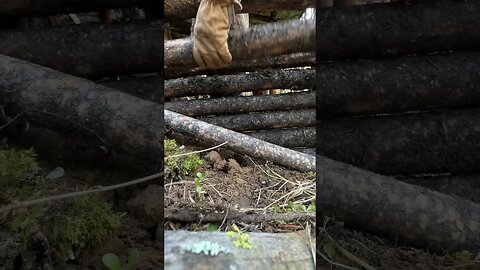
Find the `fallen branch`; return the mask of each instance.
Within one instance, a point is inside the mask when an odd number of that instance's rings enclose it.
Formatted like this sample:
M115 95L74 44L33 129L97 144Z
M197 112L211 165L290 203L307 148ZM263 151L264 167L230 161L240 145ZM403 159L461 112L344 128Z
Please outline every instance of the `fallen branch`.
M207 77L203 76L166 80L164 89L166 98L210 94L221 94L246 92L258 90L281 89L311 89L315 87L315 69L278 70L270 70L257 71L257 72L227 75L209 76Z
M228 44L234 62L238 60L244 60L302 52L315 51L315 20L309 20L302 21L298 20L293 20L255 26L243 31L231 31ZM169 69L176 69L191 70L198 66L194 61L192 52L193 44L191 38L166 41L165 46L165 70L168 74Z
M276 129L264 131L245 133L258 139L262 140L278 145L285 147L291 148L298 147L316 147L316 127L307 127L306 128L290 129ZM300 150L298 151L305 152Z
M220 127L173 112L165 110L165 124L168 128L180 133L195 137L200 140L214 144L218 144L227 141L226 147L236 152L254 157L265 159L286 167L301 171L315 171L315 157L301 153L269 143Z
M204 117L201 120L211 124L238 131L254 130L275 129L285 128L304 127L314 126L316 123L316 113L315 109L301 109L297 110L268 112L256 112L247 114L231 115L224 116Z
M230 210L224 213L203 211L197 210L192 210L184 208L180 209L170 209L166 208L163 217L158 217L167 220L172 220L184 222L192 222L219 223L225 220L237 222L242 222L250 224L262 222L280 221L289 222L308 219L315 219L315 212L300 212L278 213L267 213L245 212L236 211Z

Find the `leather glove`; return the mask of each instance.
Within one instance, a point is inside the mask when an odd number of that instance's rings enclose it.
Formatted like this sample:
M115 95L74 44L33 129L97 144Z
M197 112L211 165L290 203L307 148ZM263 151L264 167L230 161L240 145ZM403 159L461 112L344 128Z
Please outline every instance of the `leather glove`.
M231 63L232 57L229 51L227 42L230 25L228 11L228 7L234 4L237 10L241 10L242 7L239 0L201 0L197 13L194 29L193 52L193 56L196 63L203 69L218 69L228 67Z

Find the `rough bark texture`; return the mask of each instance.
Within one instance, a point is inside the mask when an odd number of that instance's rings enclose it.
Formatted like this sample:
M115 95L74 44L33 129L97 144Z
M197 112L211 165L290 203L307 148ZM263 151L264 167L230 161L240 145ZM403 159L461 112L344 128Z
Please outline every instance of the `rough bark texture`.
M68 124L74 122L83 126L80 130L88 129L107 142L110 146L155 162L163 162L163 105L139 99L134 97L97 84L87 80L71 76L60 72L6 56L0 55L0 103L7 105L6 114L17 113L26 109L42 111L66 118L68 121L54 117L48 117L49 121L41 124L54 125L58 123ZM33 122L37 116L44 116L40 112L31 112L29 115Z
M469 110L447 111L402 115L394 115L373 117L320 120L317 127L317 145L319 153L333 159L364 168L379 173L391 175L409 174L459 172L478 171L480 159L480 110L476 109Z
M285 147L291 148L296 147L315 147L315 127L310 128L296 129L278 129L266 131L246 133L246 134L254 137L271 143Z
M82 0L84 1L76 0L45 0L35 1L13 0L0 0L0 15L10 14L8 15L33 16L52 15L62 13L62 14L71 13L77 13L102 10L123 8L136 7L144 7L155 8L158 6L158 2L153 0Z
M228 45L234 61L241 60L245 60L285 54L314 51L315 49L315 22L312 20L299 21L301 20L293 20L291 21L283 21L275 23L259 25L240 32L238 31L231 31L229 35ZM191 38L168 40L165 44L165 70L176 69L180 69L189 70L197 67L192 55L193 43Z
M67 73L84 77L94 77L134 73L145 73L163 70L163 28L161 20L154 22L140 22L124 24L94 25L82 25L26 31L6 32L0 32L0 53L48 67Z
M171 69L166 71L166 78L176 78L186 76L191 76L208 73L209 75L218 74L216 75L227 74L238 72L249 71L261 69L284 68L301 67L314 66L316 57L315 52L306 52L302 53L296 53L277 56L261 58L260 59L242 60L234 61L231 66L225 69L212 71L199 70Z
M412 184L421 186L437 191L454 196L457 196L469 200L478 204L480 204L480 174L470 174L468 175L453 175L438 177L430 177L404 178L399 178L401 181Z
M315 5L315 1L309 0L242 0L242 4L243 8L241 11L243 13L249 13L263 11L288 10L303 10L309 6ZM167 19L176 19L195 18L200 1L201 0L165 0L164 3L164 14Z
M318 117L329 115L351 115L410 111L451 107L455 108L480 107L480 52L462 52L425 56L405 57L386 60L371 60L348 63L341 63L319 66L317 76L317 92Z
M251 112L267 111L286 110L305 108L315 108L315 91L307 91L309 92L292 93L276 95L261 96L227 97L212 99L166 102L165 108L185 115L192 116L217 115L228 114L237 114Z
M447 251L472 250L475 255L480 249L480 205L466 200L456 198L424 188L404 183L388 177L380 175L323 157L317 156L317 215L325 215L338 218L359 228L388 235L431 250Z
M165 80L160 76L150 76L146 77L139 77L126 79L116 80L111 80L99 82L98 83L108 87L116 89L143 99L159 102L163 101L164 96L163 94L164 90L164 86Z
M475 50L480 49L480 2L465 0L440 0L436 1L417 1L358 6L335 9L318 9L317 14L318 23L317 32L317 60L370 58L383 57L453 50Z
M315 157L301 153L266 142L220 127L203 122L171 111L165 110L165 123L166 127L180 133L195 137L200 140L214 144L220 144L228 141L225 147L242 154L245 154L254 157L265 159L286 167L301 171L315 171Z
M177 97L198 95L207 94L217 94L236 93L260 90L279 89L312 89L315 85L315 69L281 70L269 70L271 69L244 74L246 73L227 75L207 76L209 77L202 76L174 79L165 81L165 97Z
M201 120L211 124L238 131L254 130L273 129L315 126L316 122L315 115L315 109L300 109L298 110L267 112L259 112L246 114L208 117L201 118Z
M209 269L213 270L234 269L279 269L302 270L311 270L315 269L312 252L315 248L314 243L310 244L307 237L304 232L278 234L260 233L247 233L252 243L252 249L241 249L233 246L233 242L229 236L222 232L193 232L180 230L174 231L165 230L165 245L164 251L165 263L165 269L176 270L194 270ZM198 254L190 252L180 252L189 247L191 248L206 242L215 243L221 247L225 248L227 252L222 252L217 255L210 255L202 253Z

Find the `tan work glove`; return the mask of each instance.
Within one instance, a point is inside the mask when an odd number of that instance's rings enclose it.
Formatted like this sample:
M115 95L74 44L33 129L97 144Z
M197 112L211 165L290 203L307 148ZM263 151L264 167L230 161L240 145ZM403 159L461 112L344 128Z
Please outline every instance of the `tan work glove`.
M201 0L197 13L194 29L193 52L193 56L196 63L203 69L218 69L228 67L232 61L232 57L229 51L227 42L230 25L228 11L228 7L234 4L237 10L241 10L242 8L239 0Z

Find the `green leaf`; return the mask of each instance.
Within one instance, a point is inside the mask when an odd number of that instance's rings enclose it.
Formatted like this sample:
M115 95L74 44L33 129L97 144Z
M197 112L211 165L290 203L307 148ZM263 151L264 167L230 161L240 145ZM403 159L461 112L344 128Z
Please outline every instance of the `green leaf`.
M120 261L116 254L108 253L102 257L102 261L106 267L107 266L110 270L120 270Z
M134 270L139 257L139 251L136 249L132 249L128 258L128 263L127 270Z
M332 242L327 242L323 247L323 249L328 256L328 257L333 258L335 256L336 252L336 247L334 243Z
M316 207L315 204L310 204L307 209L307 211L311 212L315 212L316 211Z
M196 186L195 190L196 190L197 193L201 193L203 190L201 186Z
M227 236L228 236L232 238L233 237L235 237L235 232L231 231L228 231L226 232Z
M218 229L218 225L216 224L209 224L208 228L206 229L211 232L219 230Z
M63 168L61 167L56 167L53 171L48 174L45 178L50 179L57 179L64 176L65 172Z

